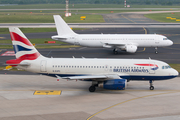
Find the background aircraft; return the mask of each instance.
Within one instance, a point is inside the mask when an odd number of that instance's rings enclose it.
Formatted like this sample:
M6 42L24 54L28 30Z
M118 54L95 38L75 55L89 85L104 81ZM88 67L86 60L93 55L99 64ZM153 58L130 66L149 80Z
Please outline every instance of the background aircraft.
M115 55L116 54L118 53L118 49L131 53L135 53L136 52L138 47L155 47L155 53L157 53L157 49L158 47L162 47L169 46L173 44L173 42L166 37L162 35L152 34L78 34L74 33L63 19L58 15L54 15L54 18L58 35L54 36L52 36L52 39L56 40L61 41L72 44L77 45L89 47L93 47L112 48Z
M161 61L148 59L90 59L80 58L82 59L76 58L48 58L41 55L26 37L20 30L19 28L14 27L10 27L9 29L16 57L16 59L6 61L6 64L28 71L42 74L50 76L57 77L57 79L82 80L87 81L92 81L92 85L88 88L90 92L94 92L97 87L101 87L105 89L116 90L124 90L126 87L126 82L130 80L146 81L150 81L150 90L154 89L152 82L155 80L164 80L173 78L177 76L178 72L174 69L170 67L167 63Z

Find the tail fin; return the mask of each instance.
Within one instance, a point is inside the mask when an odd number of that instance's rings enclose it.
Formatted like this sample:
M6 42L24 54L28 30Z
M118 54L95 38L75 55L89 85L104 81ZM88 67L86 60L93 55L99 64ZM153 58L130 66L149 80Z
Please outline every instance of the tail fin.
M61 17L60 15L54 15L54 17L53 15L54 19L57 31L59 37L60 36L67 35L72 35L77 33L73 33L75 32L71 30L71 29L67 24Z
M33 60L37 59L40 55L40 54L36 49L26 37L21 31L19 28L15 27L10 27L9 30L11 36L12 42L14 48L16 59L14 60L9 60L5 62L8 64L13 64L15 65L20 63L21 61L26 60Z

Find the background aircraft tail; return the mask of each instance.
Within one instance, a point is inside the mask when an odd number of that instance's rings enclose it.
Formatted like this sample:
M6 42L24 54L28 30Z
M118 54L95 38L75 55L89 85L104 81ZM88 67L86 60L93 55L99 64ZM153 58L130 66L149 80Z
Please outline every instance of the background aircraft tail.
M21 61L26 60L34 60L36 59L41 55L31 43L21 31L19 28L15 27L10 27L9 30L12 41L12 43L13 45L16 58L17 59L11 60L6 61L7 64L12 65L18 65Z
M56 27L58 35L59 36L68 35L72 35L77 34L72 30L71 29L63 19L62 19L60 15L53 15Z

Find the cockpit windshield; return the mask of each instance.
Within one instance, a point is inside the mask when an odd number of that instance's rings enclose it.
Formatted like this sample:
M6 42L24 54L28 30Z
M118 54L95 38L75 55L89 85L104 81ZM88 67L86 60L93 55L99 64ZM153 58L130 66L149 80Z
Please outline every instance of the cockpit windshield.
M163 40L168 40L168 38L163 38Z
M172 67L169 66L162 66L162 69L168 69Z

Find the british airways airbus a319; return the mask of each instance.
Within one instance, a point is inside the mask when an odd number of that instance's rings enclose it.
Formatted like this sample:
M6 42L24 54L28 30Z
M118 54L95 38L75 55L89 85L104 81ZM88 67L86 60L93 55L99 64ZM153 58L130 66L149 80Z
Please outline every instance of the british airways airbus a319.
M6 61L6 64L13 66L17 68L32 72L55 77L58 79L80 80L87 81L92 81L92 85L88 88L90 92L94 92L97 87L101 87L105 89L116 90L125 90L127 82L131 80L144 81L149 81L150 85L150 90L155 89L152 82L158 80L165 80L173 78L178 76L178 72L174 69L170 67L167 63L161 61L149 59L97 59L75 58L48 58L41 55L26 37L20 30L19 28L14 27L10 27L9 29L16 57L16 59Z
M89 47L109 48L113 49L114 54L117 54L119 49L123 51L125 51L129 53L134 53L136 52L138 47L152 47L156 48L155 53L157 53L157 49L158 47L162 47L169 46L173 44L173 42L166 37L162 35L152 34L78 34L71 30L70 28L62 18L58 15L54 15L54 18L58 35L52 36L52 39L68 43L82 46Z

